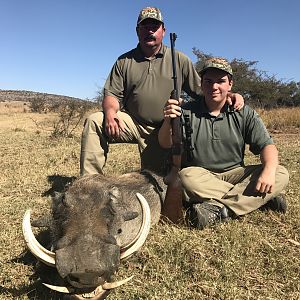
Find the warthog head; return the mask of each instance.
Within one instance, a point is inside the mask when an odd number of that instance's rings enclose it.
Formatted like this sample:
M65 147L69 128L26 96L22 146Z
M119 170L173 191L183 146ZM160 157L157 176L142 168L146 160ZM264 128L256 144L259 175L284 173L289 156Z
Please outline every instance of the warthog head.
M151 197L160 205L160 199L153 186L140 174L133 177L124 177L119 183L113 182L109 178L99 175L87 176L79 179L63 194L56 194L53 198L52 216L50 226L52 238L52 250L48 250L38 243L32 232L30 221L30 209L26 212L23 221L23 232L28 248L41 261L56 268L59 274L65 281L67 286L61 287L46 285L50 288L61 292L77 294L77 299L86 298L101 299L109 290L127 282L130 278L117 282L109 283L110 278L117 270L122 259L130 255L139 249L145 241L150 229L150 209L148 203L142 195L135 191L140 190ZM138 177L140 181L136 182Z

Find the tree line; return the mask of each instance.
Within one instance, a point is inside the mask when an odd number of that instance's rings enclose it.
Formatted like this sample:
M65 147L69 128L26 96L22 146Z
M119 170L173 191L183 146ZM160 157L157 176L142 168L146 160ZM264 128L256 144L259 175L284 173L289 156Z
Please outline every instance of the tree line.
M285 81L278 79L273 75L269 75L264 71L258 69L257 66L258 61L249 61L234 58L230 63L232 67L234 76L234 91L238 92L243 95L246 102L253 107L260 107L265 109L284 106L291 107L296 106L300 106L300 82L290 81ZM203 60L212 56L211 54L207 54L197 49L193 48L193 53L196 55L197 59L195 66L198 71Z

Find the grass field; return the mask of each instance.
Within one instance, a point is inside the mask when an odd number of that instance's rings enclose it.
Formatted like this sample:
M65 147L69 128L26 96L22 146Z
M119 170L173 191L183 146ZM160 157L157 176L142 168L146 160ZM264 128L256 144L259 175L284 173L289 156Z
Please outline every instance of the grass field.
M200 231L188 228L165 224L159 224L152 228L148 239L140 252L122 264L116 278L122 279L131 275L136 275L131 282L112 292L107 299L164 299L168 300L197 299L300 299L300 153L300 137L298 125L293 124L293 131L280 127L272 128L277 131L273 136L280 152L281 164L287 167L290 173L290 183L286 192L289 207L287 214L283 215L277 213L257 211L242 218ZM36 260L26 252L21 230L22 217L27 208L32 208L35 217L49 211L50 198L49 193L56 178L67 179L79 174L80 129L75 137L67 139L53 139L49 137L53 116L20 112L14 111L0 111L0 162L1 166L0 183L0 222L1 226L0 243L0 299L61 299L59 295L51 292L44 288L35 271ZM112 145L106 170L107 174L120 174L139 168L139 160L135 145ZM271 122L271 111L262 113ZM290 110L289 117L294 112L299 115L299 110ZM253 160L247 155L247 161ZM36 124L42 124L38 129Z

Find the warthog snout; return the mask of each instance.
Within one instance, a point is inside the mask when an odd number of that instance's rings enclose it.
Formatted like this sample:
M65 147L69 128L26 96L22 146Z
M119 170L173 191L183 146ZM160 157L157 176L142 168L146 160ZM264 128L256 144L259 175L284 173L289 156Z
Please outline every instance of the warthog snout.
M71 241L68 245L56 251L56 267L61 277L67 279L72 285L83 286L96 286L102 284L110 279L110 278L118 268L120 263L120 248L113 237L109 236L94 236L90 234L80 235L75 241Z

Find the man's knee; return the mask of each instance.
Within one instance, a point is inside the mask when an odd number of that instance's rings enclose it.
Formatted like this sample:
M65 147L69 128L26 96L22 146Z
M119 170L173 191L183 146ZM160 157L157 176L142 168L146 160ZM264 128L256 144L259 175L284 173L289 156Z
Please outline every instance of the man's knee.
M276 174L276 180L283 190L288 184L289 180L289 173L287 169L284 166L280 165L277 167Z
M103 114L102 112L97 112L90 115L85 119L83 127L82 136L82 143L84 143L86 139L88 139L96 133L99 137L100 136L102 132Z
M104 114L101 112L95 112L88 116L87 117L84 122L84 127L91 127L91 126L95 127L95 124L98 127L102 126L103 121L104 117Z
M204 183L208 181L213 177L213 176L210 171L207 170L201 167L188 167L183 169L179 172L179 176L183 186L187 189L189 190L193 188L195 183L197 183L197 186L206 184Z

